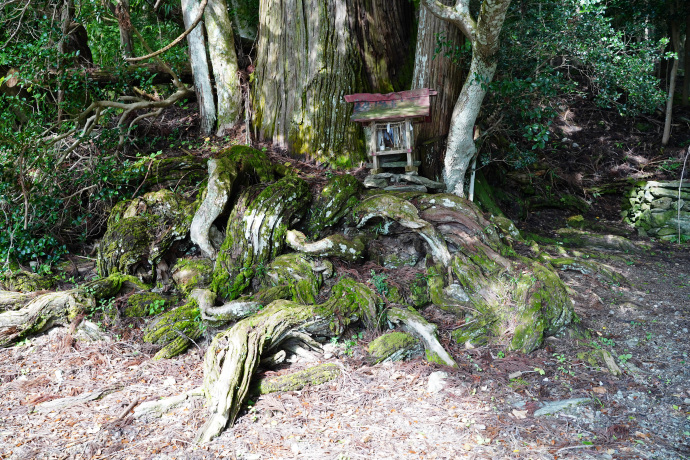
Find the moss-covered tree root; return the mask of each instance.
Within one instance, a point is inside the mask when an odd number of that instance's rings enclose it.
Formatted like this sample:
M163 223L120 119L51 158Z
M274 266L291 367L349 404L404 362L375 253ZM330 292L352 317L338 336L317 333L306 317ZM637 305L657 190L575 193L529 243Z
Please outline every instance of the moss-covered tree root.
M218 253L211 288L220 296L229 300L237 299L249 285L257 270L264 266L281 252L285 244L285 237L289 227L303 216L310 198L308 186L303 180L293 176L288 176L263 189L259 186L246 189L240 196L230 216L225 239Z
M110 297L118 292L125 278L117 275L88 283L81 287L67 291L45 293L36 295L26 295L14 292L0 291L0 306L7 305L6 310L0 314L0 348L10 345L16 341L42 332L55 325L67 325L80 313L85 312L95 305L98 299ZM9 306L14 301L19 302Z
M226 209L231 197L233 189L237 182L244 183L250 182L248 176L256 176L263 182L273 181L273 167L264 152L243 146L235 146L221 153L217 159L208 160L208 167L209 175L207 187L201 198L201 202L193 218L190 229L190 239L199 246L205 257L215 259L218 248L212 242L211 234L214 229L213 223Z
M197 435L198 442L205 442L217 436L229 423L233 423L242 404L248 393L252 378L263 354L274 351L284 340L294 337L296 333L326 336L339 334L347 324L362 318L368 324L374 324L376 320L375 294L367 287L348 278L343 278L333 287L331 298L323 305L303 305L285 300L277 300L254 316L241 320L230 329L216 336L206 353L204 365L204 390L207 396L210 417Z
M428 361L453 367L457 367L457 364L447 351L443 347L438 340L436 332L437 326L430 323L411 307L406 309L394 307L387 310L387 316L388 320L395 324L400 325L408 332L421 340L424 345L426 352L426 357Z
M262 378L258 383L251 388L250 393L262 395L276 392L295 391L300 390L309 385L319 385L335 379L340 376L341 372L340 366L334 363L324 363L300 371L284 375L267 377Z

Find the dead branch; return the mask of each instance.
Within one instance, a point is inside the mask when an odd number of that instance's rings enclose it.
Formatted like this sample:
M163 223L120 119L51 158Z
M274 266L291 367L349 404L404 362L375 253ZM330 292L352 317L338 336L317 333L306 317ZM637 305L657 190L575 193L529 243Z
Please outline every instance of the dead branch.
M125 58L125 61L130 62L136 62L157 56L167 51L179 43L189 35L196 27L202 20L205 8L209 0L202 0L200 7L199 15L198 16L188 29L183 32L179 37L174 40L169 44L157 51L140 57L132 58Z

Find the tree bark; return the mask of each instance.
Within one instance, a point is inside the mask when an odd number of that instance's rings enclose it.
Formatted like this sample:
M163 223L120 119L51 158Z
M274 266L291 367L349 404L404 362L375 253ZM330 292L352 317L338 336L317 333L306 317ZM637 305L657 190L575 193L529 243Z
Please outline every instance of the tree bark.
M348 11L350 27L356 38L362 60L364 73L368 91L384 93L403 90L409 87L413 62L413 53L412 47L414 16L414 5L408 0L348 0Z
M202 134L207 135L211 134L216 124L216 114L215 107L210 79L203 28L200 23L187 37L189 48L190 60L195 83L195 89L199 106L201 121L201 130ZM192 25L192 24L199 14L199 4L198 0L182 0L183 17L186 28Z
M456 25L470 41L472 46L472 59L469 73L453 110L444 165L444 178L448 192L463 196L465 175L472 158L476 152L473 136L474 125L485 96L496 69L496 56L499 46L499 35L511 0L487 0L483 2L476 22L470 15L469 2L465 0L458 0L454 7L449 7L436 0L424 0L424 4L432 14Z
M423 4L420 5L416 49L411 89L426 88L437 90L438 96L431 98L430 121L415 126L415 146L421 157L421 172L424 176L436 179L442 177L443 161L443 152L453 109L462 88L462 73L460 64L451 57L446 57L444 50L436 55L438 41L437 36L443 36L445 41L460 48L466 40L459 29L448 22L435 17ZM444 4L450 4L453 0L444 0Z
M235 50L234 35L225 0L209 0L204 16L209 45L209 53L215 79L218 111L217 116L218 125L216 135L222 137L239 121L242 109L242 94L238 74L237 54Z
M680 40L678 25L675 21L671 21L671 27L672 43L674 50L676 53L670 75L668 94L666 109L664 129L662 137L662 145L666 146L670 140L673 104L673 100L675 91L677 73L679 64Z
M119 28L120 38L120 45L124 58L133 57L133 45L132 26L131 22L129 0L118 0L116 6L115 10Z
M351 166L364 158L364 146L360 128L349 120L353 108L342 100L344 95L357 92L361 89L361 59L349 26L346 0L260 0L260 20L255 77L256 84L253 89L254 125L261 140L272 141L276 147L287 149L292 153L335 166Z

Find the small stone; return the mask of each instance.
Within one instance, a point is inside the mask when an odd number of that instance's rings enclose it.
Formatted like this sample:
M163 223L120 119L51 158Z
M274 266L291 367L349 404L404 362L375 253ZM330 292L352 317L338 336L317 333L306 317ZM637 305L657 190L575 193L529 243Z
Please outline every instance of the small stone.
M563 400L546 403L543 407L534 412L534 416L537 417L548 415L551 415L569 408L575 406L591 401L589 398L573 398L571 399Z
M367 188L384 188L388 186L388 180L384 178L379 178L369 175L371 176L367 176L364 180L364 186Z
M425 193L429 190L424 185L401 184L397 184L390 186L383 188L387 191L410 192L420 192ZM365 185L366 187L366 182Z
M444 294L451 298L460 302L469 302L470 298L464 290L459 284L451 284L443 290Z
M578 148L580 147L578 143L574 142L572 144L573 149L574 148Z
M683 333L688 333L688 328L684 328L682 329Z
M430 393L438 393L446 387L445 379L449 376L446 372L441 371L437 371L432 373L429 377L427 391Z

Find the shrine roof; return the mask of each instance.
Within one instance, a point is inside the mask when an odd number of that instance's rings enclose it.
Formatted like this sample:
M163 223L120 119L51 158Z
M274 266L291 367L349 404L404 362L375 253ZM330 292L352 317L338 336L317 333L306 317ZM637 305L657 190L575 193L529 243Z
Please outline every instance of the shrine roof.
M437 91L426 88L419 89L385 94L371 93L358 93L345 96L345 102L354 103L354 111L350 119L356 122L385 121L399 120L409 118L419 118L428 117L430 113L430 96L436 95Z

